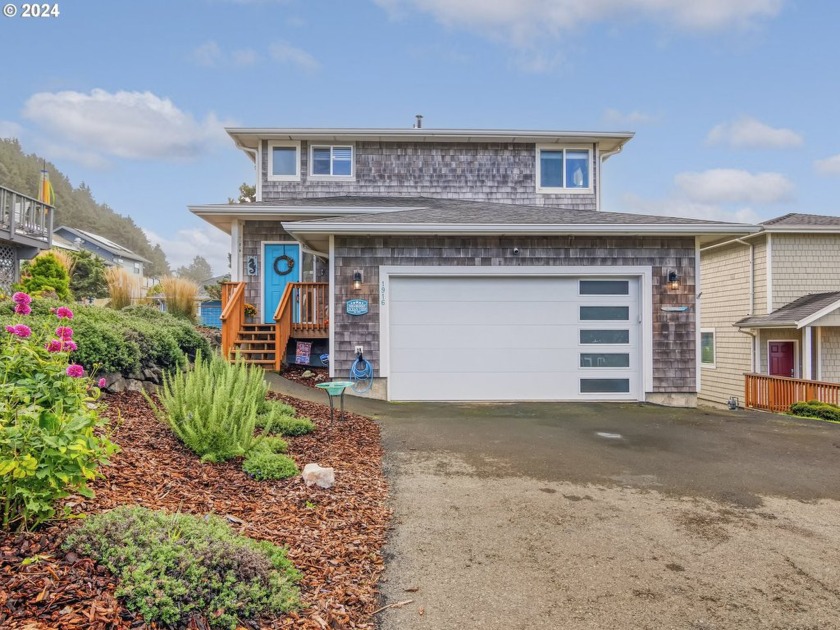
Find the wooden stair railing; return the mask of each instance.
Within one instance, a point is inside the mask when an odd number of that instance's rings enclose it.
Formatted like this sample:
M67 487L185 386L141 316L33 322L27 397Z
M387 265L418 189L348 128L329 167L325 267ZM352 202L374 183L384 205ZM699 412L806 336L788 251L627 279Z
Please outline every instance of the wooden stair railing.
M289 339L295 334L301 334L309 336L319 336L326 335L329 329L328 310L328 283L302 282L287 284L274 315L275 327L275 370L279 370L282 362Z
M221 299L222 313L220 318L222 325L222 356L229 358L237 336L245 321L245 282L226 282L221 284Z

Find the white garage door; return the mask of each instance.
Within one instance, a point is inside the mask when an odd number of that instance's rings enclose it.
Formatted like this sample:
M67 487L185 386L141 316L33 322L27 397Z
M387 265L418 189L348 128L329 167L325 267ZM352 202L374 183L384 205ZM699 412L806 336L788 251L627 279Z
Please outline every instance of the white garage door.
M390 277L389 322L389 399L394 400L634 400L641 397L641 336L639 286L638 278L529 277L396 277Z

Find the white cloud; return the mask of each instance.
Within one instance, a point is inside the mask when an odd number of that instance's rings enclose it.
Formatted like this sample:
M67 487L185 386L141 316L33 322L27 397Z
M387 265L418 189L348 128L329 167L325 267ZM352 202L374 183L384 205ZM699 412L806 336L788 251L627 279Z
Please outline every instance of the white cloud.
M759 216L751 207L727 208L720 205L694 202L677 196L673 196L661 199L645 199L629 192L622 197L622 211L639 214L690 218L702 220L755 224L760 220Z
M254 49L244 49L234 50L229 53L223 51L216 41L210 40L200 45L193 50L191 54L193 61L199 65L207 67L233 66L238 67L254 65L259 59L259 55Z
M635 110L628 113L624 113L616 109L610 108L604 110L603 119L606 124L615 125L624 125L635 126L649 124L653 123L657 121L657 117Z
M17 138L19 139L24 129L17 123L10 121L4 121L0 120L0 138Z
M599 22L617 22L634 18L661 23L668 27L691 31L713 31L734 28L749 28L761 20L775 17L781 10L784 0L706 0L698 1L674 0L514 0L374 0L395 17L402 17L409 8L432 14L437 20L447 26L468 28L498 36L521 45L528 45L535 37L573 31L585 24Z
M317 70L321 64L309 53L304 50L281 41L273 43L269 46L269 51L271 58L282 64L289 64L309 72Z
M192 158L207 152L213 145L227 141L223 123L211 113L202 120L196 120L191 114L181 111L168 99L159 97L150 92L110 92L95 88L90 94L71 91L52 93L38 93L29 98L23 109L23 116L39 125L49 136L53 145L71 147L74 152L100 157L113 156L132 159L177 159Z
M803 139L801 135L790 129L784 128L774 128L751 117L743 117L733 122L720 124L710 131L706 139L707 143L713 145L725 145L739 149L779 149L800 147L803 143Z
M817 172L823 175L840 175L840 154L838 154L833 156L815 161L814 164Z
M701 172L687 172L676 175L674 180L677 187L689 201L711 204L726 203L777 203L788 200L793 196L794 184L781 174L768 172L754 174L747 171L735 169L712 169Z
M522 71L529 74L547 74L557 69L562 66L565 60L561 54L545 54L535 50L522 51L513 61L513 64Z
M196 256L203 256L210 264L215 276L229 272L228 261L228 254L230 250L230 236L211 226L196 228L182 229L171 235L163 236L143 227L143 231L152 245L160 245L166 255L172 269L191 264Z

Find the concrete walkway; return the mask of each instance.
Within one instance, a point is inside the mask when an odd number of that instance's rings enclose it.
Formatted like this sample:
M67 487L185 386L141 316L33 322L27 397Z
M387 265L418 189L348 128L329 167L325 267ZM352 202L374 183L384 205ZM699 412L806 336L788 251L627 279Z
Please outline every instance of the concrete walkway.
M394 518L381 590L386 604L409 603L386 610L377 617L382 630L502 628L839 628L840 590L840 426L754 412L675 409L636 404L469 404L387 403L347 397L348 409L376 418L382 430ZM306 399L326 403L326 394L271 376L272 388Z

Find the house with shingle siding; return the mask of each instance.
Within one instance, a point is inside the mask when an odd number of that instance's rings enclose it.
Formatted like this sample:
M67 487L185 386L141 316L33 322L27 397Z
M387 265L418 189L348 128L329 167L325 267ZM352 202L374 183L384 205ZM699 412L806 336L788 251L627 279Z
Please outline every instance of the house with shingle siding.
M224 290L223 343L250 361L274 369L293 358L295 344L302 341L325 352L332 378L346 378L360 351L373 368L374 384L368 395L394 400L628 400L680 405L695 405L698 388L699 313L696 297L700 247L707 243L749 235L758 228L746 225L601 211L601 184L606 160L623 150L633 133L428 129L333 129L235 128L227 132L256 166L256 203L190 206L192 212L231 235L232 283ZM246 323L239 310L246 301L258 307L257 322Z
M699 398L702 403L725 404L733 397L743 402L746 373L753 373L835 383L840 383L840 217L792 213L759 224L760 231L743 237L724 239L701 247L701 386Z

